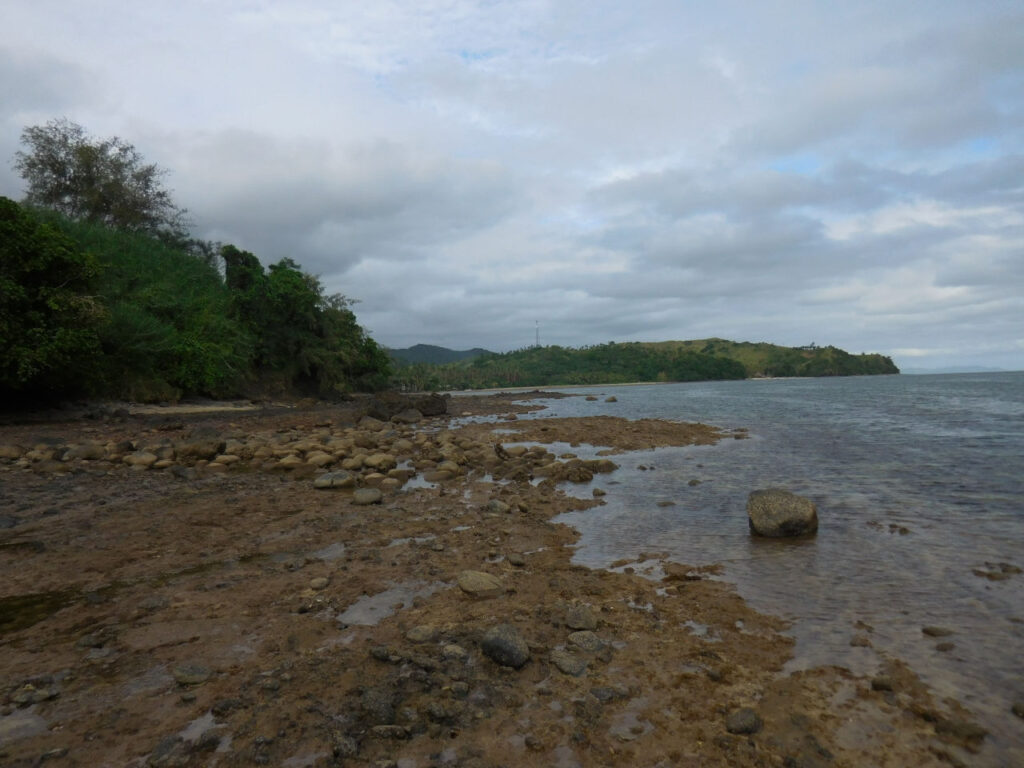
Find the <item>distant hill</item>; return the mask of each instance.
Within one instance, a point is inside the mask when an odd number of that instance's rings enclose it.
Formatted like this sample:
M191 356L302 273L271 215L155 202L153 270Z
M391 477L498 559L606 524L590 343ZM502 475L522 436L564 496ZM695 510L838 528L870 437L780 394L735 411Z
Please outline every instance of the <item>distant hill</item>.
M458 351L434 345L418 344L411 347L402 349L388 349L389 356L399 364L418 364L441 365L468 360L486 354L494 354L482 348Z
M900 371L888 357L876 354L851 354L833 346L790 348L767 343L739 342L714 338L688 341L610 343L573 349L557 346L531 347L501 354L474 350L470 353L455 353L435 347L424 348L467 355L463 359L441 364L411 363L399 368L394 378L395 384L408 389L467 389L625 383L633 382L718 380L764 377L804 377L894 374Z
M820 347L813 344L802 347L787 347L764 342L739 342L716 338L698 340L654 342L642 343L650 348L662 351L684 350L728 358L742 364L749 378L768 377L804 377L897 374L901 371L889 357L872 353L852 354L833 346Z

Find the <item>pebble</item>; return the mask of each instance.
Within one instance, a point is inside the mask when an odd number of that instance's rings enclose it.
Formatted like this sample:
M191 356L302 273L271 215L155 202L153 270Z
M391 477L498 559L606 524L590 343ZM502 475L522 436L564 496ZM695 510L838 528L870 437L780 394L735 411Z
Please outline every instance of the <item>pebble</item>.
M315 577L310 582L310 588L316 590L321 590L327 587L329 582L328 578L324 577Z
M587 662L572 652L560 649L551 650L550 657L551 662L564 674L577 677L583 675L587 668Z
M893 691L893 681L887 676L876 676L871 681L871 686L872 690L886 692Z
M947 628L935 626L924 626L921 631L925 635L931 637L945 637L953 634L953 631Z
M570 628L576 630L595 630L597 627L597 620L589 606L581 604L575 604L568 607L566 615L566 625Z
M200 664L192 663L188 663L174 667L172 674L177 683L181 685L197 685L203 683L209 679L212 673L210 669Z
M524 555L522 553L514 552L507 555L507 560L510 564L514 566L519 567L525 566L526 562Z
M729 733L736 734L754 734L760 731L763 726L763 721L753 709L749 708L742 708L731 713L726 719L726 728Z
M462 571L458 577L458 586L464 592L472 596L482 598L492 598L504 594L504 587L500 579L488 573L477 571Z
M407 631L405 635L406 639L413 643L421 643L430 642L436 639L438 633L435 627L428 625L418 625Z
M508 514L511 510L511 506L507 503L498 499L492 499L487 504L485 508L488 512L500 514Z
M382 492L376 488L360 488L355 491L352 498L354 504L359 505L368 505L380 503L383 496Z
M530 650L526 641L515 627L509 624L501 624L488 630L482 638L481 647L484 654L489 658L501 665L518 669L524 666L530 658Z
M571 633L568 637L569 642L580 649L587 652L596 652L604 648L604 643L593 631L586 630Z
M314 480L314 487L318 489L348 488L354 486L356 482L356 477L352 473L345 471L337 471L323 474L318 477Z

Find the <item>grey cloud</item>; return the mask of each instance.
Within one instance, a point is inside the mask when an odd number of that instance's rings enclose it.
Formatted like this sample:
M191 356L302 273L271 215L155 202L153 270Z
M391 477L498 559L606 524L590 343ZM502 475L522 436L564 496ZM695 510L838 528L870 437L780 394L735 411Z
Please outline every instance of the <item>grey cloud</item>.
M191 149L184 164L194 180L186 190L190 208L197 211L197 228L206 236L232 241L269 260L289 254L313 272L339 272L366 257L401 261L421 256L439 244L483 228L507 214L518 201L509 171L492 162L447 160L415 153L408 147L382 141L337 148L327 141L285 142L250 133L234 132L211 137Z

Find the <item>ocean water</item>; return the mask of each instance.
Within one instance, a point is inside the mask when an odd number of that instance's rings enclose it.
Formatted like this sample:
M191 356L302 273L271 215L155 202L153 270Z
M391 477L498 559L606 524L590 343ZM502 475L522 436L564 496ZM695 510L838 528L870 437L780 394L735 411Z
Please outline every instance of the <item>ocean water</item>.
M721 441L717 446L645 450L616 457L621 469L589 485L607 490L604 506L560 518L582 532L575 560L597 568L645 552L665 552L670 559L693 565L723 564L722 574L754 608L786 618L797 643L791 669L834 663L867 675L878 669L884 654L903 658L941 698L953 695L991 732L984 753L991 764L1024 764L1024 722L1010 713L1012 702L1024 700L1024 573L993 581L975 572L997 572L1003 563L1024 569L1024 373L973 374L770 380L589 388L564 391L600 395L597 403L580 397L543 401L548 408L534 417L610 414L630 418L653 417L749 429L750 439ZM820 529L815 538L786 541L756 539L749 534L744 503L750 490L775 486L808 496L818 504ZM938 640L921 632L932 625L954 632ZM854 635L867 635L871 648L850 646ZM938 642L953 642L952 651L937 650ZM613 393L618 403L603 402Z

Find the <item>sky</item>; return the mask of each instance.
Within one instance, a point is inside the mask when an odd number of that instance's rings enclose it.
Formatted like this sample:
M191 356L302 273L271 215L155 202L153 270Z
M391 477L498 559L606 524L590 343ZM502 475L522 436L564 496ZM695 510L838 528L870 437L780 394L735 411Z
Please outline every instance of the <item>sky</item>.
M98 137L119 136L167 171L166 185L191 218L193 235L250 249L266 264L291 256L328 289L355 299L358 319L381 344L398 348L420 343L504 351L534 344L579 345L712 337L881 352L906 369L969 365L1024 370L1024 3L975 0L857 2L649 0L174 0L6 0L0 7L0 194L20 200L25 188L12 164L24 128L65 116Z

